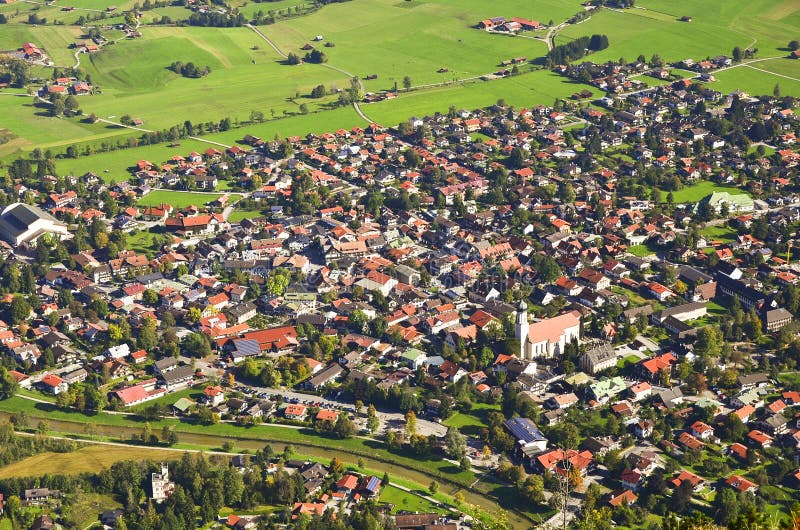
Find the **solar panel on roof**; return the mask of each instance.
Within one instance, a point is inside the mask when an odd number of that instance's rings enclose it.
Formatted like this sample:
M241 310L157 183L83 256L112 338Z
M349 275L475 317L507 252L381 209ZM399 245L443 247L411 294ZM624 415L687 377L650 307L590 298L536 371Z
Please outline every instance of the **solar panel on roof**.
M258 341L250 339L239 339L233 341L235 347L237 352L242 355L256 355L260 353L260 347Z

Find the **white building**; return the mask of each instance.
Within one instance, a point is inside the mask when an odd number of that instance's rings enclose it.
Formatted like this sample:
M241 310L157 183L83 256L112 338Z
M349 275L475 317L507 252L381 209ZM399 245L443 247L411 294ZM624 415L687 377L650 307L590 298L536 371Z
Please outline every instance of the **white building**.
M152 473L151 478L152 496L151 498L158 503L162 502L171 496L175 488L175 484L169 480L169 472L167 464L161 464L161 473Z
M66 223L59 221L48 213L35 206L28 205L23 203L15 203L6 207L0 214L0 237L12 245L17 246L32 242L45 233L55 234L62 239L66 238L68 234Z
M548 358L563 354L566 345L574 340L579 340L580 334L580 313L576 311L571 311L553 318L541 320L533 323L529 323L526 302L521 302L517 314L515 330L515 337L520 343L520 351L519 358L524 359L532 359L540 357Z

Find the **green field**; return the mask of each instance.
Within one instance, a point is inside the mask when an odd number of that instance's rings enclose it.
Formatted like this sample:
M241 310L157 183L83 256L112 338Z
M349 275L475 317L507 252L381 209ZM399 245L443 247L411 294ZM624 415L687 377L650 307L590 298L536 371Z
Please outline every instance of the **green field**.
M734 46L758 48L760 57L787 55L783 49L789 41L795 38L800 20L800 6L794 0L733 0L725 2L710 2L699 0L688 0L678 3L667 0L641 0L632 10L604 10L580 25L569 27L559 35L559 42L585 35L603 33L608 35L611 46L597 55L596 62L623 57L633 61L640 53L649 58L656 53L666 60L675 61L690 57L697 59L724 54L730 56ZM681 16L693 17L690 23L678 21Z
M726 191L733 194L739 194L746 193L738 188L731 186L725 186L709 181L702 181L690 186L687 186L679 190L672 192L675 203L693 203L698 202L707 196L715 192Z
M438 508L432 503L420 497L411 494L393 486L391 484L382 490L380 497L380 502L394 505L393 513L402 510L421 513L442 512L442 510ZM428 491L423 493L427 495Z
M699 231L700 235L705 237L710 241L721 241L727 243L734 241L737 238L738 234L734 229L726 225L722 225L718 226L713 226L704 228Z
M221 193L211 192L207 193L195 192L187 192L168 190L155 190L139 200L137 204L140 206L151 206L163 204L169 204L176 208L183 208L194 205L199 207L211 202L223 194ZM239 198L239 194L230 194L231 201Z
M39 476L51 473L56 470L65 474L79 474L89 472L97 472L110 467L113 463L121 460L154 459L166 459L173 460L178 459L182 456L182 452L148 448L126 447L106 445L91 445L69 453L41 453L0 468L0 479L24 476Z
M627 251L635 256L640 257L644 257L652 255L657 253L652 250L645 244L640 244L638 245L633 245L628 247Z
M56 161L58 174L79 176L92 171L107 182L119 182L130 178L129 168L134 167L139 160L147 160L155 164L162 164L175 155L185 156L194 151L202 153L212 145L202 142L187 139L180 141L176 147L169 144L158 144L94 154L90 156L80 156L76 158L61 158Z
M782 95L800 96L800 61L784 58L776 58L730 69L714 74L716 81L706 84L711 88L725 94L741 89L751 95L773 94L774 89L777 84ZM794 79L789 79L781 76L788 76Z

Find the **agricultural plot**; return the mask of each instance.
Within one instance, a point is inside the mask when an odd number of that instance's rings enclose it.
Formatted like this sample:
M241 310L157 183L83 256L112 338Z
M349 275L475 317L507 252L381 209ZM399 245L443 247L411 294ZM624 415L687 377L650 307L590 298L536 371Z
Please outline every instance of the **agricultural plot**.
M317 84L344 86L348 83L347 77L335 71L308 64L291 67L282 64L276 54L254 33L246 28L169 28L153 27L146 30L144 38L118 44L92 57L86 68L96 85L102 87L102 96L92 96L86 108L101 117L128 115L143 119L146 128L164 128L191 118L194 122L216 120L226 117L245 119L253 109L263 112L268 116L285 111L297 112L301 103L306 103L312 111L328 100L306 98ZM210 75L199 79L184 78L167 69L175 60L212 68ZM169 101L170 112L164 112L162 104Z
M24 476L40 476L58 469L61 474L72 475L90 472L95 472L108 468L117 461L143 459L157 459L176 460L181 458L183 452L144 448L94 445L85 447L69 453L44 453L33 456L0 468L0 479Z
M445 0L427 2L414 0L399 3L394 0L355 1L332 5L311 15L278 23L261 29L286 53L293 52L302 54L301 47L310 43L318 34L324 41L316 44L329 56L329 62L358 76L377 75L378 79L364 82L367 90L392 89L395 83L401 87L405 76L409 76L414 86L444 82L495 72L503 60L524 56L530 59L545 55L546 47L544 41L532 38L493 35L474 28L481 19L499 15L527 17L547 23L550 19L561 20L581 9L578 2L539 1L523 4L507 0L487 4L473 0L458 3ZM334 43L335 47L324 47L324 42ZM444 67L448 72L438 73Z
M764 61L760 61L730 69L715 74L716 81L707 85L711 88L726 94L736 90L742 90L752 95L772 94L777 85L782 95L791 95L800 98L800 61L782 58L777 58Z
M789 0L778 2L766 0L733 0L729 2L706 2L695 0L677 3L664 0L641 0L635 8L622 11L606 9L594 15L584 23L566 28L559 36L558 43L593 33L603 33L609 35L610 47L592 57L597 62L623 57L633 61L640 53L649 58L656 53L669 62L690 57L697 59L724 54L729 56L734 46L758 48L760 57L787 55L783 48L789 40L796 38L796 29L800 20L800 6ZM691 17L691 22L683 22L678 19L684 16Z

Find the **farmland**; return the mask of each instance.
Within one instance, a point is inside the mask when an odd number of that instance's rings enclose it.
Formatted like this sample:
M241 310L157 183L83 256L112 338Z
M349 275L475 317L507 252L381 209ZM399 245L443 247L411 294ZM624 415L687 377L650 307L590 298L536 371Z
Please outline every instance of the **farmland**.
M331 109L335 95L312 100L308 95L317 84L329 89L349 86L350 75L361 76L365 91L394 89L408 76L413 89L392 100L361 106L368 119L391 125L415 115L431 114L451 107L474 108L495 103L499 98L518 107L551 102L587 87L541 70L508 79L486 82L473 79L495 71L503 60L523 56L533 60L547 53L542 31L514 38L475 30L475 22L496 15L529 17L547 23L564 21L582 9L580 2L543 0L523 8L511 0L496 2L438 0L409 2L352 0L262 26L261 31L284 53L298 53L317 36L322 36L329 67L311 64L288 66L270 45L249 28L160 27L146 24L164 15L179 19L190 12L177 6L144 11L142 38L121 41L82 59L81 67L100 91L80 100L83 111L114 121L126 114L142 120L146 129L164 129L185 121L208 122L230 117L235 122L248 119L252 110L262 113L268 122L222 133L214 140L232 145L246 133L267 137L347 128L364 123L351 107ZM760 0L707 3L693 0L677 6L664 0L642 0L633 10L601 10L579 24L566 26L555 39L558 44L591 33L608 34L611 46L593 56L594 61L658 54L667 60L729 54L734 46L758 48L757 62L718 72L715 88L726 93L739 87L753 94L771 93L778 83L783 94L800 95L800 62L784 59L786 42L793 37L800 15L794 2ZM0 146L0 158L39 147L61 153L70 144L98 146L100 142L129 138L142 134L102 123L88 124L76 118L58 120L47 116L46 109L34 107L30 98L3 97L0 103L0 129L14 137ZM95 16L111 4L103 0L82 0L70 3L78 10L64 13L58 7L29 4L0 7L11 20L0 34L0 49L14 49L27 40L38 43L61 66L76 62L68 45L85 37L82 29L72 25L80 13ZM299 0L283 0L266 4L234 2L247 16L308 6ZM167 69L176 60L209 67L212 73L200 79L186 79ZM130 163L114 156L100 162L116 178ZM23 23L34 9L39 16L66 23L58 26L36 26ZM64 161L66 171L90 170L90 161ZM134 2L124 2L104 21L115 22ZM162 101L170 102L170 112L163 112ZM692 16L692 23L678 21L681 16Z
M144 448L92 445L67 453L41 453L0 468L0 479L23 476L34 476L43 475L58 470L65 474L77 474L91 472L96 472L109 467L115 462L122 460L153 459L179 459L183 453L177 451L173 451Z

